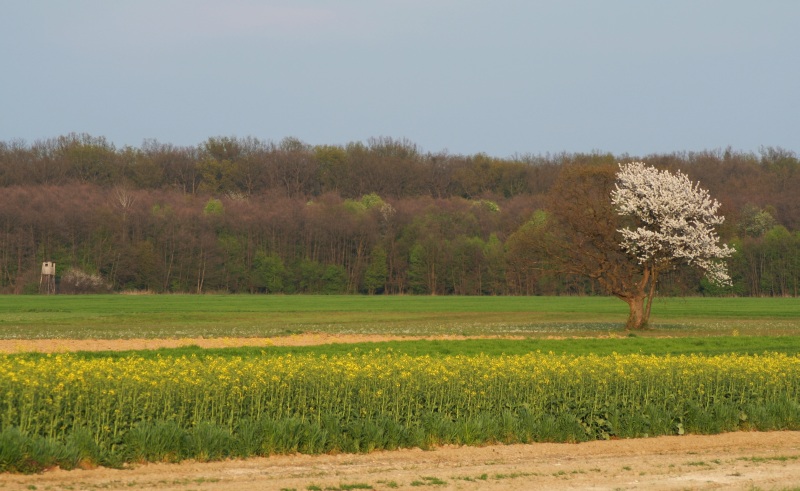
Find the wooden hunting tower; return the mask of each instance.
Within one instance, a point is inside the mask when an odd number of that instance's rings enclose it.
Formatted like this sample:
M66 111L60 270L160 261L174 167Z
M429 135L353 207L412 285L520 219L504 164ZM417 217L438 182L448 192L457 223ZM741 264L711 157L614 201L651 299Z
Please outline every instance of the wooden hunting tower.
M55 278L56 268L56 263L47 261L42 264L42 271L40 281L40 293L49 294L56 294L56 288Z

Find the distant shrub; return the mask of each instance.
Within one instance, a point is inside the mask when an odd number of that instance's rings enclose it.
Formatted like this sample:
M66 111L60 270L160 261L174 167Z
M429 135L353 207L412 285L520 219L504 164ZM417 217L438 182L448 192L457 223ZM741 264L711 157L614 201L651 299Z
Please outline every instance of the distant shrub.
M101 275L96 273L92 274L88 273L77 268L72 268L65 273L61 278L59 289L60 293L75 294L109 293L112 289L111 285Z
M208 200L203 209L203 214L207 216L218 216L222 215L224 211L224 207L222 202L218 199L213 198Z

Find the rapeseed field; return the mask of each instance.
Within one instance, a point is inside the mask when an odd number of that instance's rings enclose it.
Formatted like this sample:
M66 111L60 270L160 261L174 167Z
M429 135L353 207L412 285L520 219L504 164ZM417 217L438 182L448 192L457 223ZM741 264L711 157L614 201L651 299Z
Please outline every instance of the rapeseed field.
M86 462L114 465L129 461L205 459L293 452L353 452L448 443L475 444L497 442L567 441L745 430L797 429L800 425L800 357L778 353L758 355L572 355L536 352L522 355L414 356L376 348L369 352L330 356L322 354L247 357L214 355L142 356L87 358L72 354L54 354L38 357L0 355L0 470L37 470L49 464L68 467Z

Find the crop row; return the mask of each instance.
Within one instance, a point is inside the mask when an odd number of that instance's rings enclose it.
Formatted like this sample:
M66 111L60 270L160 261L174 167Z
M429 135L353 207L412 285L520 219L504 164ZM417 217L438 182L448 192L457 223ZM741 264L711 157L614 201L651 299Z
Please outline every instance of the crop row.
M90 459L104 462L257 455L285 452L357 451L444 443L563 441L755 429L800 428L800 357L782 354L702 356L589 355L577 356L541 353L507 356L412 356L377 350L340 356L321 355L233 357L200 355L87 359L64 353L37 358L11 355L0 356L0 445L0 469L20 469L19 460L31 459L31 448L80 441L92 448ZM210 442L230 441L229 447L212 453L201 436ZM148 453L160 446L168 448L161 453Z

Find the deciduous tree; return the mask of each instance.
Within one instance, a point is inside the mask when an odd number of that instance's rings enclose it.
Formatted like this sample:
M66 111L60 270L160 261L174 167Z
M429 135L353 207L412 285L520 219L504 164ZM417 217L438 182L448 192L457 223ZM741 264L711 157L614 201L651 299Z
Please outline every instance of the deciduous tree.
M663 272L685 265L701 269L713 283L726 283L730 281L723 260L734 252L726 245L721 246L714 228L725 220L718 215L719 203L711 199L707 191L692 183L685 174L660 171L641 162L620 165L617 173L609 165L567 166L552 191L550 204L552 221L549 234L534 245L558 262L562 273L587 277L595 281L607 292L625 301L630 308L626 329L640 329L646 326L659 278Z
M717 214L721 203L711 198L707 190L700 188L699 183L692 183L686 175L680 172L660 171L641 162L620 165L615 188L611 194L611 200L621 216L633 218L634 224L616 230L623 236L620 245L629 257L636 261L641 269L641 274L633 297L624 298L632 308L628 327L637 328L647 324L659 276L663 272L684 264L702 270L711 282L718 285L731 284L725 263L720 261L730 256L735 251L724 244L720 246L715 227L724 223L724 217ZM641 293L645 293L643 313L639 314Z

